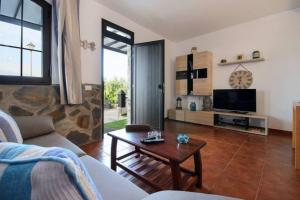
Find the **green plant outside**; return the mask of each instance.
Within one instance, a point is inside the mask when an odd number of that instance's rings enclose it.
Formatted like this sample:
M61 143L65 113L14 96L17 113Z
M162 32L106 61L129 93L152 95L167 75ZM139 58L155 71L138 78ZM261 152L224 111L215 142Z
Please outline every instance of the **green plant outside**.
M118 93L122 90L127 94L128 87L127 82L125 79L121 78L115 78L111 80L105 80L104 83L104 98L105 102L109 103L112 105L113 105L117 104L118 100Z

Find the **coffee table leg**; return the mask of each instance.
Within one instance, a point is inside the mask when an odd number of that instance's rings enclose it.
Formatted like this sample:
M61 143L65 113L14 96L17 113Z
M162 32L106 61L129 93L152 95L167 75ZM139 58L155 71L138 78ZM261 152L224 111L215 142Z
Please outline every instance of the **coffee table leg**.
M173 183L173 189L176 190L180 190L181 188L181 175L180 170L179 163L174 161L170 161L170 165L172 173Z
M194 162L195 170L195 174L198 178L196 186L201 188L202 186L202 162L201 155L200 151L197 151L194 155Z
M115 171L116 171L116 160L117 144L117 138L113 137L112 137L111 152L111 169Z

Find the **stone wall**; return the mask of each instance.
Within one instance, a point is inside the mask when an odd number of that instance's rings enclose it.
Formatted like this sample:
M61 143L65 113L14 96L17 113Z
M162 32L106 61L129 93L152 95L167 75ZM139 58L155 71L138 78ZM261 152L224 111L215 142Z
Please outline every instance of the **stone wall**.
M0 85L0 109L1 109L9 113L13 116L22 116L45 115L52 116L55 125L56 131L78 145L82 145L94 141L101 139L102 124L101 97L101 89L100 85L91 85L93 90L85 91L83 86L83 93L84 101L82 105L60 105L59 88L57 85L47 86L27 86L5 85Z

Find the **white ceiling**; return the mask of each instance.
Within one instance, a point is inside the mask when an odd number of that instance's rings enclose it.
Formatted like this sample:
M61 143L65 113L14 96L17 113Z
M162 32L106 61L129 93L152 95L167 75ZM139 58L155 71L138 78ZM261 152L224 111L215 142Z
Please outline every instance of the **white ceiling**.
M295 8L300 7L300 0L95 0L113 10L150 29L155 32L160 34L173 41L177 42L203 34L215 31L230 26L249 21L265 16Z

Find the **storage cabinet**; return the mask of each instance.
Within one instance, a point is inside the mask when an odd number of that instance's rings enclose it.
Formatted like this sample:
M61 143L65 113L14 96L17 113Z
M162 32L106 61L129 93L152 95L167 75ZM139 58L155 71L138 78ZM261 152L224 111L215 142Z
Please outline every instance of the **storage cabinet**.
M212 60L212 53L211 53L207 51L203 52L201 52L199 53L193 54L193 68L196 69L206 68L210 67L212 63L211 64Z
M194 90L193 94L195 95L204 96L211 96L212 94L212 85L209 80L203 79L205 80L201 79L194 79L193 82L193 92Z
M187 122L191 123L200 124L204 125L213 126L213 116L214 116L212 111L195 111L181 110L172 109L168 110L168 118L174 120Z
M180 56L176 58L176 95L179 96L189 95L208 96L212 95L212 53L207 51L201 52L194 54Z
M199 124L211 126L213 126L213 112L207 111L186 111L185 114L185 121L187 122Z
M174 120L180 121L184 121L185 119L185 111L183 110L170 109L169 111L168 109L168 118Z
M178 96L182 96L187 95L187 80L176 80L176 95Z
M187 61L188 63L187 59L187 55L183 55L185 56L180 56L176 58L176 71L187 71Z

